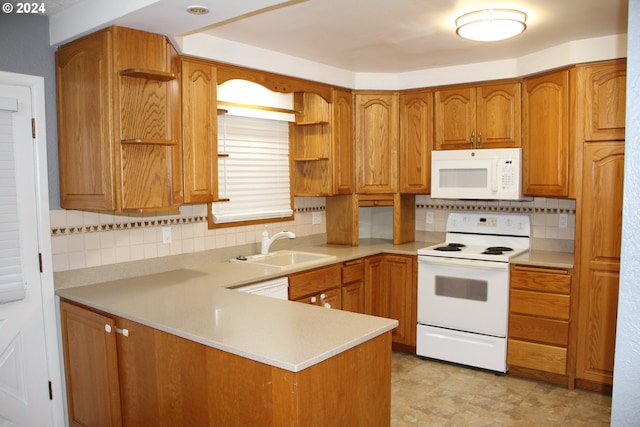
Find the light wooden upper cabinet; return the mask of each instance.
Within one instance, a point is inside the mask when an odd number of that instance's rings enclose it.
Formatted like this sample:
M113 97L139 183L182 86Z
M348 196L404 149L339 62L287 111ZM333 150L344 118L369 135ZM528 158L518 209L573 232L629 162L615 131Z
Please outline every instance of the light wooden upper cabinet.
M217 90L216 67L210 63L193 59L183 59L181 73L182 107L183 166L184 188L184 204L214 202L218 197L217 179L218 171L217 144Z
M57 103L60 174L61 207L71 209L115 210L116 202L113 159L116 148L111 123L111 113L114 103L112 91L114 77L112 73L111 57L109 52L112 41L111 32L99 32L86 37L80 42L64 46L56 52Z
M569 197L570 163L572 156L570 150L569 117L570 101L569 70L561 70L527 78L523 81L523 100L522 104L523 114L522 137L523 159L523 193L530 196Z
M299 92L294 94L294 107L296 111L296 121L291 127L292 153L294 172L294 195L299 196L329 196L353 193L353 123L352 96L350 90L334 89L331 103L316 93Z
M585 88L584 92L585 98L583 103L585 110L585 141L612 141L625 139L626 83L626 59L583 65Z
M56 53L59 158L60 172L61 206L68 209L131 212L174 210L182 203L182 154L180 132L180 110L178 81L179 65L177 54L164 36L118 27L111 27L62 46Z
M435 150L451 149L498 148L512 148L521 146L521 86L519 82L476 86L463 86L435 91Z
M333 141L333 164L337 166L333 168L333 195L339 195L352 194L354 186L354 165L353 118L354 114L353 107L353 95L351 90L343 89L333 89L333 101L331 105L332 117L331 130L331 134Z
M400 193L425 194L430 193L431 154L433 145L433 91L422 91L408 91L400 94L400 135L399 158L399 189Z
M355 96L355 134L356 192L360 194L387 194L396 193L398 189L398 119L399 115L398 102L398 94L390 92L358 92Z

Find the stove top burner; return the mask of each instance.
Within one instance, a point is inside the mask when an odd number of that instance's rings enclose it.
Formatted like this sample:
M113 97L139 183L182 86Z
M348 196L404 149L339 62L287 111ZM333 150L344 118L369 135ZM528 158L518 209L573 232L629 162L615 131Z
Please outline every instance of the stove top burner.
M482 254L493 255L501 255L505 252L513 251L513 249L509 247L501 246L496 246L494 247L490 247L485 250Z
M434 250L439 251L446 251L450 252L455 251L461 251L461 248L465 247L465 245L460 243L450 243L445 246L442 246L434 248Z
M504 252L513 251L513 249L509 247L503 246L494 246L492 247L488 247L487 250L491 250Z

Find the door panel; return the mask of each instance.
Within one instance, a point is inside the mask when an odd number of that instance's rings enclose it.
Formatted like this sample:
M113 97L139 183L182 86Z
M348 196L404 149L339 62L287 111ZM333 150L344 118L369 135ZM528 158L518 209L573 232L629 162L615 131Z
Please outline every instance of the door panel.
M26 87L0 85L0 100L12 100L16 111L0 110L0 223L0 302L4 296L5 304L0 303L0 425L44 426L52 424L52 406L49 396L47 362L40 271L38 259L39 248L38 235L37 202L34 142L31 136L31 90Z

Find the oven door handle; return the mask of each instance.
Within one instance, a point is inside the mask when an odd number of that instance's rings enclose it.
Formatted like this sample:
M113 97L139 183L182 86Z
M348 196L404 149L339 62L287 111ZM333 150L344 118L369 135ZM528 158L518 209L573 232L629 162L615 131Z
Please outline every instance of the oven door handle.
M419 263L429 265L453 266L473 268L475 269L504 270L509 268L509 263L507 262L486 261L482 260L460 259L454 258L438 257L418 256Z

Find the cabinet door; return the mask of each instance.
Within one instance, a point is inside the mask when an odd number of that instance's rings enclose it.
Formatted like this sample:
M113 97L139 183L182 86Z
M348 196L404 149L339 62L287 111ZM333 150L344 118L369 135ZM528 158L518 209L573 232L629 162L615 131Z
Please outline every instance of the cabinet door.
M402 93L400 97L400 138L399 155L400 159L399 176L399 189L401 193L421 193L425 194L430 192L431 153L433 145L433 93L428 91Z
M379 255L365 259L365 314L391 318L398 320L399 326L392 331L393 342L410 346L415 346L417 315L417 307L416 303L417 293L417 263L414 257L395 255Z
M593 65L585 66L585 94L586 98L584 104L586 113L585 134L585 141L614 141L625 140L626 84L626 60L619 60Z
M577 358L576 363L576 378L607 385L612 385L617 311L620 261L624 154L624 143L585 143L584 164L582 184L583 199L580 208L582 215L580 229L580 281Z
M476 132L476 148L513 148L521 146L521 83L509 83L505 84L478 87L476 95L477 101Z
M334 89L333 94L331 132L333 148L332 155L333 177L333 187L334 195L352 194L354 182L354 156L353 133L353 95L351 91L340 89Z
M166 427L194 425L212 425L209 417L207 388L209 384L205 373L207 364L206 347L200 344L129 320L118 318L116 321L120 331L127 331L126 335L119 333L117 337L118 358L123 422L123 426L143 426Z
M365 258L365 314L383 317L389 317L389 297L388 286L386 286L383 274L383 256L381 255Z
M342 286L342 310L360 313L365 313L364 294L364 284L361 280L357 282Z
M530 196L569 197L569 168L571 158L569 132L569 70L563 70L525 79L523 95L523 192Z
M435 150L456 149L467 149L474 148L476 137L476 90L472 87L462 87L458 88L443 90L439 90L435 92Z
M415 347L416 341L417 305L416 306L417 290L417 281L413 265L414 261L414 257L395 255L385 255L384 260L383 273L384 281L388 289L389 299L388 317L399 321L399 326L393 330L392 338L394 343L399 343Z
M106 31L93 34L74 43L61 47L56 53L57 112L58 118L58 151L60 167L60 182L61 206L66 209L116 210L114 172L112 160L114 155L114 143L111 113L113 107L112 86L113 88L112 62L109 49L112 43L111 32Z
M216 70L213 65L196 61L183 59L181 73L182 105L183 163L184 189L184 202L188 204L214 202L217 198L217 180L218 170L217 147L217 87Z
M357 93L356 98L356 110L355 115L356 127L355 131L356 163L356 192L364 194L381 194L397 192L398 170L398 95L394 93Z
M118 372L115 323L113 319L84 309L61 300L60 306L61 316L62 342L64 354L69 420L71 426L84 426L109 427L122 426L121 405Z

